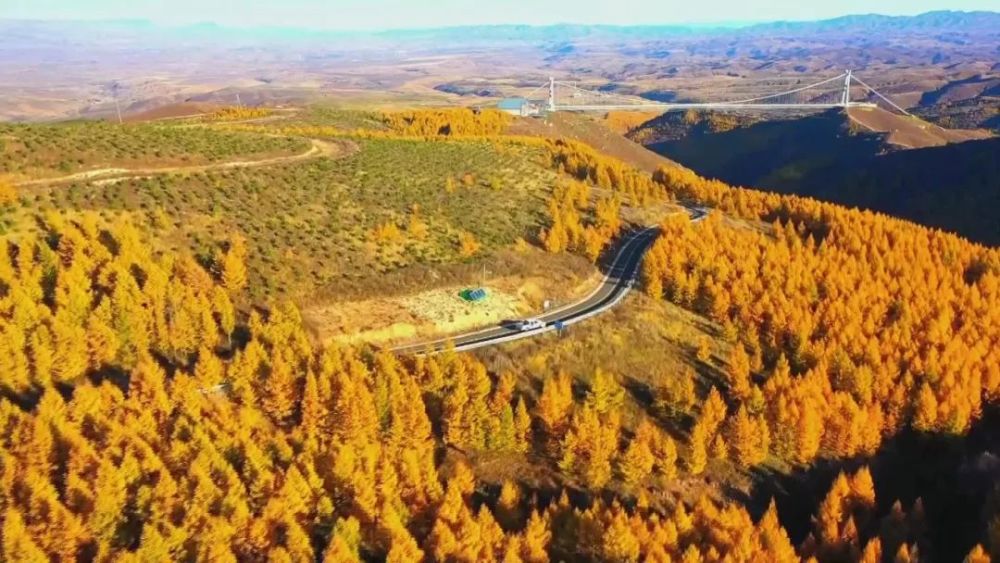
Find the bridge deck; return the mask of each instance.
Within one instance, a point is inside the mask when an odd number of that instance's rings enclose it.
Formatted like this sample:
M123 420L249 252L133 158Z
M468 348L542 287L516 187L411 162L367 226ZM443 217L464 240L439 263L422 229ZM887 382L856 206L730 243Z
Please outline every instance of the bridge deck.
M864 108L875 108L878 104L863 102L853 102L846 104L748 104L716 103L679 103L675 104L667 103L633 104L565 105L557 104L551 111L598 111L621 110L649 110L672 111L691 109L717 109L772 110L787 110L791 109L818 110L837 108L859 107Z

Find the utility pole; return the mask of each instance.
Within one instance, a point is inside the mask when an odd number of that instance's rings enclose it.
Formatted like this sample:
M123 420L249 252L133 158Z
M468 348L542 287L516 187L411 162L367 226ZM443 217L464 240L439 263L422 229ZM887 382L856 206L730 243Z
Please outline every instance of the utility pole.
M548 108L550 112L554 112L556 110L555 99L555 84L554 77L549 76L549 87Z

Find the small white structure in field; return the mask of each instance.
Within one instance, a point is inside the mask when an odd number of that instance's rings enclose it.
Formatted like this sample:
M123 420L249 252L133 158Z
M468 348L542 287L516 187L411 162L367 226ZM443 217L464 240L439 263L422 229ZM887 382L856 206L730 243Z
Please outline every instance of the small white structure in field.
M527 99L518 97L501 99L497 104L497 109L516 116L531 116L540 114L541 108Z

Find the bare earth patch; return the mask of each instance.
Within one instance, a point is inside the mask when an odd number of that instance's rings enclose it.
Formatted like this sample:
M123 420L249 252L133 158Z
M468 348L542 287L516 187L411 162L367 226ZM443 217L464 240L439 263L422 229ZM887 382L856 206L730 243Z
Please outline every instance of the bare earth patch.
M477 302L467 302L458 295L462 288L448 288L428 291L401 300L401 305L418 318L424 319L432 324L434 328L441 332L447 333L500 322L506 318L516 317L526 304L516 295L509 294L495 288L486 286L487 298Z
M451 285L398 296L339 302L330 305L306 308L302 312L305 323L321 342L391 344L457 333L496 325L504 320L527 316L541 311L547 299L553 307L572 301L586 294L598 283L602 276L594 267L586 277L571 271L557 272L538 272L537 276L514 275L489 279L485 285L488 296L485 300L473 303L465 301L460 297L460 292L476 285Z

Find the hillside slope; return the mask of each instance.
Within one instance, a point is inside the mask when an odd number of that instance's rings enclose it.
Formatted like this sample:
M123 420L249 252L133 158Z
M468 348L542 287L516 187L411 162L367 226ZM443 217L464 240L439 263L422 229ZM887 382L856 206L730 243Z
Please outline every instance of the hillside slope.
M859 128L852 129L838 110L797 119L750 122L739 121L735 128L718 130L703 124L713 118L708 116L692 127L685 123L682 127L690 132L677 138L648 145L651 149L693 169L700 174L720 179L734 185L759 186L792 192L799 183L813 175L822 174L839 166L863 161L883 151L885 147L884 135ZM676 120L677 116L667 115L662 120ZM694 121L685 115L684 122Z
M697 127L681 138L650 144L651 148L703 174L730 183L814 197L846 205L868 208L951 231L986 244L1000 244L1000 227L995 211L1000 205L1000 140L976 131L950 131L913 118L896 117L886 112L852 110L848 116L836 111L797 119L760 122L717 133Z
M958 233L970 239L992 245L1000 245L1000 157L1000 137L936 147L895 152L874 158L865 166L844 169L841 174L823 178L812 178L795 193L839 203L881 211L926 225Z
M10 169L34 169L83 145L81 164L124 161L122 147L156 157L229 155L244 158L290 132L358 148L351 155L251 168L11 189L0 179L0 477L0 561L785 561L878 561L880 552L902 560L981 561L1000 507L996 410L1000 386L1000 252L899 220L802 198L729 188L675 167L644 175L583 145L499 137L505 118L487 112L418 110L390 114L304 111L293 119L237 126L74 124L0 127L11 154ZM572 288L596 273L601 251L625 228L617 194L655 211L679 199L715 209L701 221L661 214L653 245L643 253L640 285L605 318L476 352L416 356L363 346L348 332L375 320L390 335L403 327L454 326L488 307L510 319L576 298ZM336 345L314 342L301 319L333 325ZM476 282L488 289L487 301L461 304L461 291ZM385 127L346 134L330 124L374 120ZM327 297L336 311L299 311ZM631 282L630 272L604 267L606 275Z
M951 81L936 89L925 93L920 100L921 106L928 106L938 104L944 104L962 101L1000 92L1000 76L978 74L970 77Z
M589 145L601 152L622 160L647 172L652 172L661 166L677 166L676 162L629 139L602 123L586 115L562 112L551 115L544 119L524 118L518 119L509 129L510 134L550 137L560 137L576 140Z
M923 148L973 140L989 138L991 133L979 130L946 129L915 117L901 116L879 108L850 108L846 113L852 123L872 132L887 134L886 143L905 148Z

